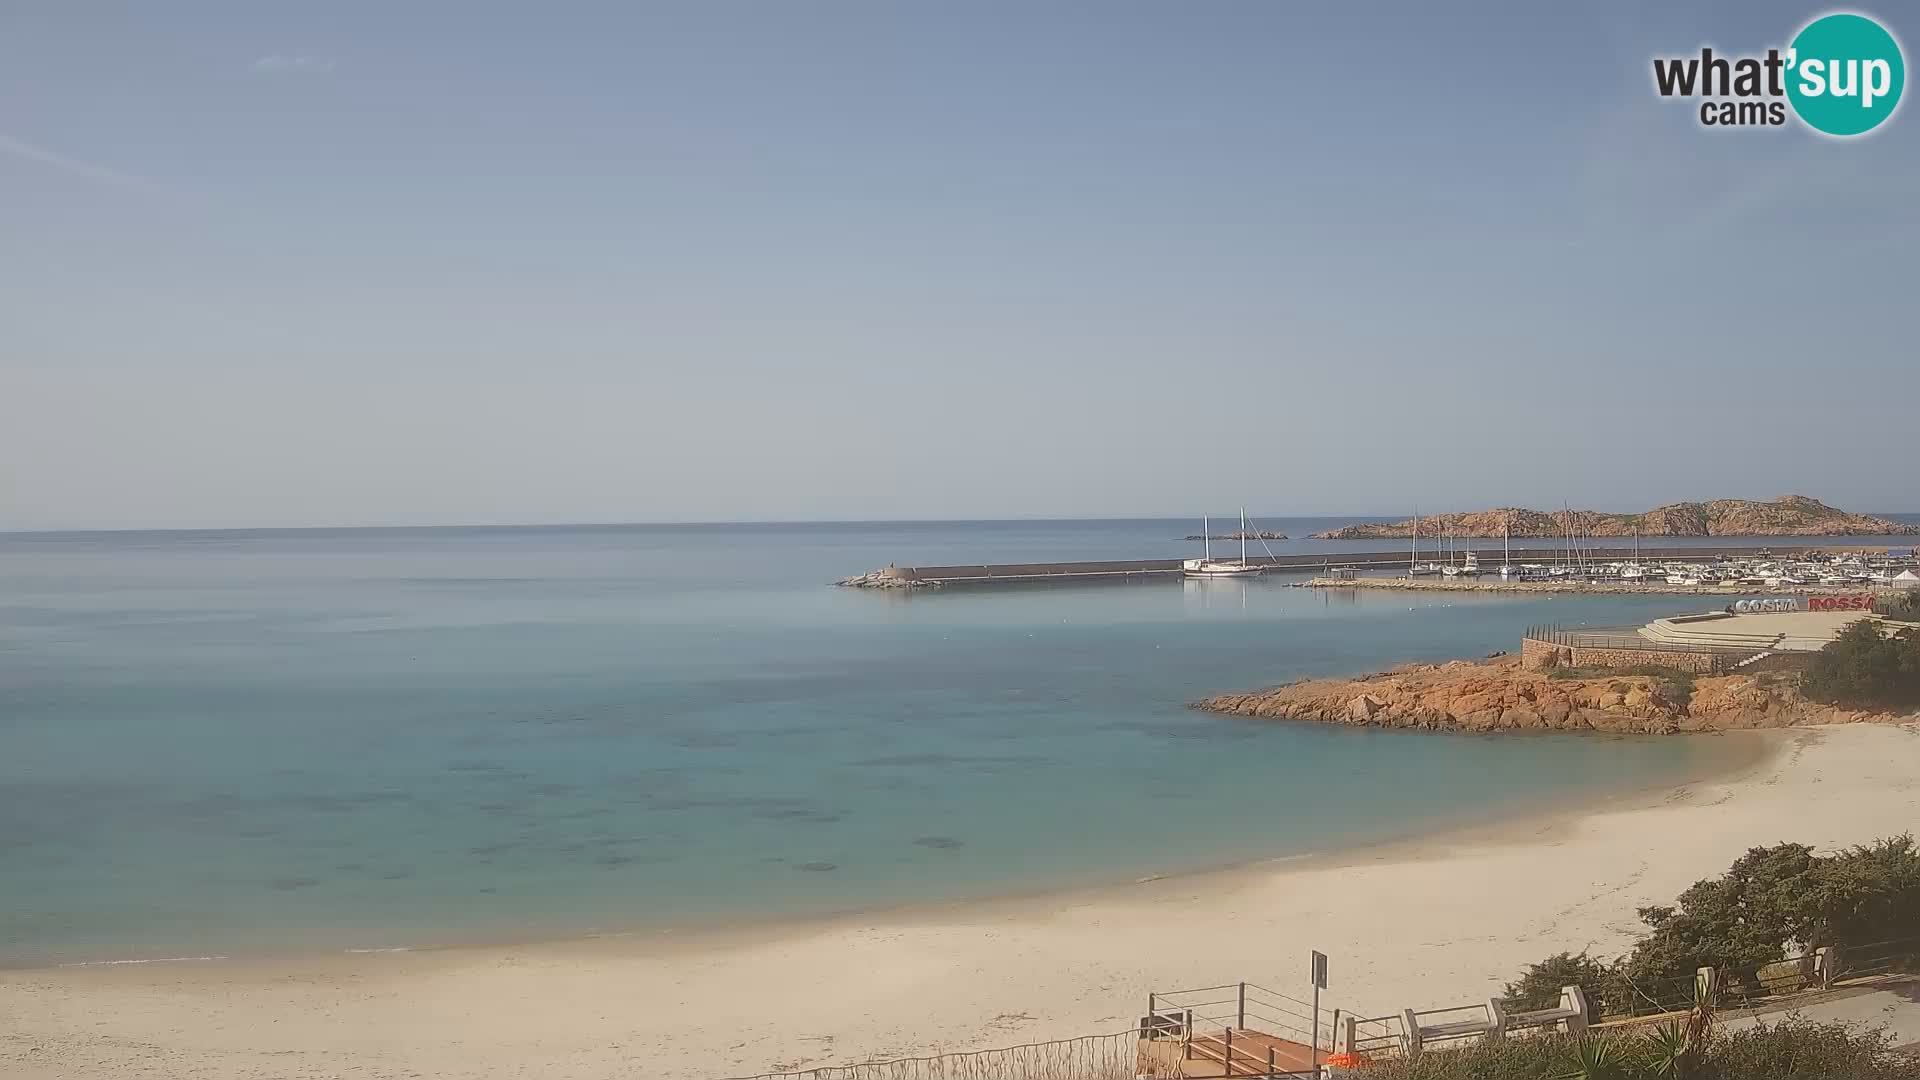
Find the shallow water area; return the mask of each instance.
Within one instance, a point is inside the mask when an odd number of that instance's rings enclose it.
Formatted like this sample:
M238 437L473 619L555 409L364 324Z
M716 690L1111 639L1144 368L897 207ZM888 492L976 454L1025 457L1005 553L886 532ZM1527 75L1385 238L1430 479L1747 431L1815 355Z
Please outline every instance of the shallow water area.
M1713 739L1471 738L1249 722L1186 709L1206 693L1512 648L1526 623L1620 624L1698 608L1698 597L1423 596L1293 589L1286 578L900 594L829 588L826 582L888 563L1181 556L1195 523L1078 521L0 535L0 881L0 964L70 963L301 948L390 948L487 937L708 924L1110 882L1429 831L1713 771L1729 751ZM1259 521L1298 536L1339 522Z

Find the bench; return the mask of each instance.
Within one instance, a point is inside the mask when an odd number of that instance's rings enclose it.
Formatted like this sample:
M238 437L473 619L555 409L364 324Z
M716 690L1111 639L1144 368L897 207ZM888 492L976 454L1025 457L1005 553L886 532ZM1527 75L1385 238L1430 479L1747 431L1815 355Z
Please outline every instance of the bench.
M1588 1015L1586 998L1578 986L1562 987L1560 1003L1553 1008L1509 1012L1500 999L1489 999L1487 1004L1417 1012L1410 1008L1403 1012L1404 1035L1409 1053L1417 1053L1430 1043L1472 1038L1501 1039L1513 1032L1531 1029L1547 1029L1562 1025L1569 1034L1577 1036L1586 1029ZM1454 1019L1436 1020L1442 1016L1463 1013L1476 1014Z

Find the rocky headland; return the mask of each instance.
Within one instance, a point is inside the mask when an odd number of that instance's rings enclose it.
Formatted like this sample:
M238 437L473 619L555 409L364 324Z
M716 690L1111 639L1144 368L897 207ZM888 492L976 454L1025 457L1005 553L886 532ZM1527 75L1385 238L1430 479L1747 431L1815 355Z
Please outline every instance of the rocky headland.
M1901 723L1915 718L1908 715L1850 710L1812 702L1800 695L1795 676L1788 674L1706 676L1618 675L1566 678L1524 670L1517 655L1486 660L1407 665L1360 678L1303 680L1252 693L1222 694L1194 703L1194 708L1255 718L1299 720L1359 726L1473 733L1551 731L1632 734L1668 734L1857 723Z
M1404 539L1412 537L1416 520L1422 537L1450 536L1465 538L1553 538L1571 535L1586 537L1674 536L1679 537L1738 537L1884 535L1920 535L1920 526L1846 512L1805 496L1789 495L1768 501L1730 499L1670 504L1638 514L1615 514L1581 510L1538 511L1522 508L1499 508L1468 513L1425 516L1398 522L1364 523L1312 535L1316 539Z

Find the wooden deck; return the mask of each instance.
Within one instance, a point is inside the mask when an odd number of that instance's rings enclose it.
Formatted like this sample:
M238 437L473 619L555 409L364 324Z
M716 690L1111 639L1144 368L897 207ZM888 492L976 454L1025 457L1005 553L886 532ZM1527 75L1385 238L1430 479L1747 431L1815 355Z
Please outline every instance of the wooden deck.
M1194 1078L1252 1078L1312 1073L1314 1065L1313 1049L1304 1044L1258 1031L1241 1029L1232 1031L1230 1038L1225 1034L1195 1036L1184 1048L1186 1055L1179 1062L1181 1076ZM1163 1042L1157 1045L1173 1050L1176 1056L1182 1052L1181 1043Z

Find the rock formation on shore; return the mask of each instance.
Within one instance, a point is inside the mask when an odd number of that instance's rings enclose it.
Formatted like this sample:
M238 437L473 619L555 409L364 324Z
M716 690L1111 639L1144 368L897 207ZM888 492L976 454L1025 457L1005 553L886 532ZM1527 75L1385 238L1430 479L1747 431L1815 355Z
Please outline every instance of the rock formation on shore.
M1408 665L1357 679L1302 680L1254 693L1217 695L1195 703L1196 708L1251 717L1300 720L1363 726L1480 733L1510 731L1560 731L1632 734L1664 734L1864 722L1896 723L1914 719L1904 715L1849 710L1811 702L1799 695L1793 675L1733 675L1695 678L1689 693L1679 681L1641 674L1559 679L1521 669L1518 656L1487 660Z
M1521 508L1500 508L1469 513L1425 516L1418 519L1421 537L1438 537L1442 531L1461 538L1500 538L1505 528L1512 538L1557 538L1572 534L1587 537L1669 536L1708 537L1883 535L1920 535L1920 526L1845 512L1808 497L1788 495L1767 502L1734 499L1669 504L1640 514L1613 514L1581 510L1543 512ZM1317 539L1404 539L1412 536L1415 518L1395 523L1364 523L1313 535Z

